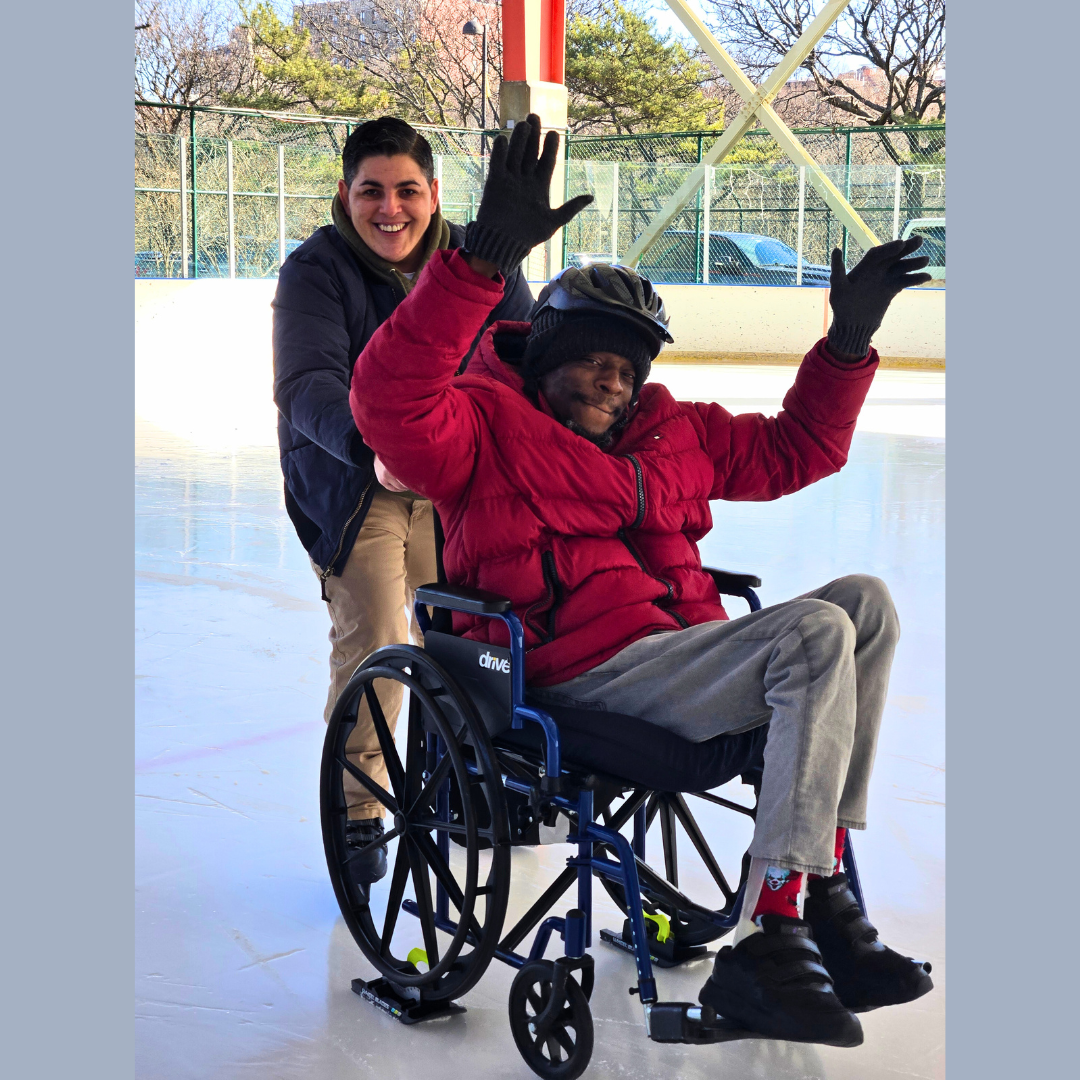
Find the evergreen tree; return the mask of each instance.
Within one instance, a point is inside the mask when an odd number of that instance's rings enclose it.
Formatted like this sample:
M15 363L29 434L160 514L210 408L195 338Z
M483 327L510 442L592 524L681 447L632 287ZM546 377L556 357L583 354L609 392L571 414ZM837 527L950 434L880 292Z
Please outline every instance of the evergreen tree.
M605 0L592 14L573 13L566 27L566 83L570 96L569 115L571 129L577 132L626 134L644 131L684 131L722 127L723 105L705 95L701 87L713 77L708 68L669 33L661 36L654 21L614 0Z
M223 100L224 104L280 111L309 110L329 115L376 116L391 109L391 99L381 81L359 64L347 66L335 61L327 45L313 53L310 32L299 27L295 20L285 24L269 2L241 8L250 36L257 76L255 87L247 94L232 94Z

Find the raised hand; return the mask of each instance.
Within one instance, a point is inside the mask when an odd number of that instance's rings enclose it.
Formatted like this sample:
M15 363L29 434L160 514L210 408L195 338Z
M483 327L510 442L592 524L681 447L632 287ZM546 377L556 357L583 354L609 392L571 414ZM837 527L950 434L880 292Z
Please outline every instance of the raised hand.
M929 263L929 257L906 258L922 245L922 237L914 236L906 240L897 240L872 248L849 273L845 269L840 248L832 250L829 301L833 311L833 321L828 332L828 348L838 359L853 361L863 359L867 354L872 336L879 327L892 300L904 288L923 284L931 280L930 274L916 273Z
M466 231L465 249L471 255L496 265L504 276L512 272L531 249L547 240L593 200L593 195L581 195L556 208L550 206L550 185L556 161L559 136L555 131L548 132L540 153L540 119L531 113L526 120L515 125L510 140L501 134L495 139L490 156L489 170L476 220L469 224Z

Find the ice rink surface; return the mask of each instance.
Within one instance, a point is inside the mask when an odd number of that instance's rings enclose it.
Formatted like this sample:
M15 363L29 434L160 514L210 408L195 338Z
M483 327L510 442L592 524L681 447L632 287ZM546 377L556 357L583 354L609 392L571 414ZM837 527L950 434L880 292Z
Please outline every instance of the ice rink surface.
M145 1080L228 1080L232 1078L428 1080L531 1077L509 1034L506 1002L513 971L497 961L464 1000L466 1015L408 1028L377 1012L350 991L350 979L372 974L340 918L322 857L317 788L327 676L328 622L314 576L284 510L276 452L267 446L230 446L228 431L199 447L144 422L137 431L137 706L136 710L137 934L137 1075ZM850 1050L755 1040L711 1047L660 1046L645 1039L639 1003L626 992L634 980L632 959L596 941L595 1050L587 1077L790 1080L944 1076L944 372L880 371L842 473L772 504L714 503L715 528L700 546L706 564L758 573L765 605L786 599L848 572L882 576L893 592L903 628L872 785L869 830L854 837L870 915L891 947L933 963L936 990L918 1003L864 1015L865 1044ZM734 411L776 412L793 368L655 366L652 374L680 397L719 401ZM571 848L562 845L513 851L511 919L556 875ZM742 819L712 807L701 819L725 866L736 867L749 836ZM711 967L702 962L657 973L663 1000L693 1000ZM696 899L711 895L711 882L687 859L681 887ZM598 889L595 925L619 928L622 916Z

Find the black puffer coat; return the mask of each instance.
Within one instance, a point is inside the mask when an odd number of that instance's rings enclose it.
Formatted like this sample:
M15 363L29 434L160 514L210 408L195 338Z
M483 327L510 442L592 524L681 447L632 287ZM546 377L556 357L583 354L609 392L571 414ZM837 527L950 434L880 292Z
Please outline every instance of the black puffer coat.
M364 443L350 410L349 395L354 362L379 325L389 317L405 295L403 289L366 268L332 224L319 229L284 262L273 305L274 399L279 411L278 433L287 511L307 552L326 577L341 570L367 513L375 486L374 453ZM526 320L534 301L520 268L507 283L503 298L488 321L500 319ZM464 228L450 224L450 248L463 244Z

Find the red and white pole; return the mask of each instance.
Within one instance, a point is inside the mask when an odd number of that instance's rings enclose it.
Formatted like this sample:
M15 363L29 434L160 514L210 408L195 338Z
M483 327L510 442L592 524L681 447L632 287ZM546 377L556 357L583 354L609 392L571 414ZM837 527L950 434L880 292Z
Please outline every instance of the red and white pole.
M540 117L542 128L566 132L568 113L567 91L565 85L565 0L502 0L503 67L500 94L499 123L505 129L534 112ZM537 248L526 261L529 280L547 279L560 268L562 245L561 230L543 249ZM564 202L564 170L561 166L565 147L561 142L559 159L552 180L552 201L555 206Z

